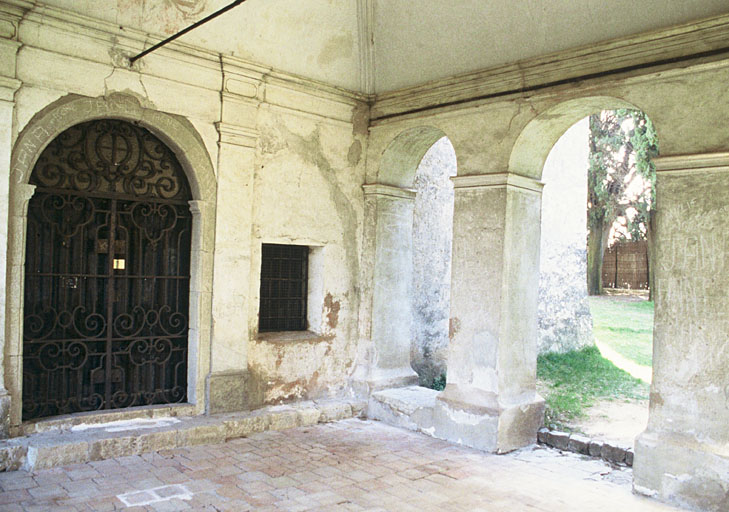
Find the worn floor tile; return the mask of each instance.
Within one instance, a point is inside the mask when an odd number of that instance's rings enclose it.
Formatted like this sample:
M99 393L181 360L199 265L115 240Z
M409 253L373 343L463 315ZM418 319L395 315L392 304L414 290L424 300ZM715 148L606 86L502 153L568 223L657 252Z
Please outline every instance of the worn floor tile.
M375 422L348 419L342 422L303 427L282 432L266 432L216 445L197 446L38 471L0 473L0 509L11 511L51 510L88 511L215 511L297 512L312 511L426 512L459 511L603 512L607 502L610 510L625 512L665 512L677 509L631 494L631 470L613 468L604 463L535 446L507 455L490 455Z

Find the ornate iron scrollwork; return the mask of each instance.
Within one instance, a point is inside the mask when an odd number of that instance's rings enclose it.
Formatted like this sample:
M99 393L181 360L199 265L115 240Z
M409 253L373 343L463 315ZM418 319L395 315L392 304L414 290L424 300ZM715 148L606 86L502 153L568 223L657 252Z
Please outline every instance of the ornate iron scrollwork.
M60 134L41 154L30 180L38 187L29 204L26 261L23 375L23 420L82 411L185 401L187 394L187 350L190 259L191 217L187 201L191 198L190 189L181 167L173 152L147 130L121 120L100 120L77 125Z

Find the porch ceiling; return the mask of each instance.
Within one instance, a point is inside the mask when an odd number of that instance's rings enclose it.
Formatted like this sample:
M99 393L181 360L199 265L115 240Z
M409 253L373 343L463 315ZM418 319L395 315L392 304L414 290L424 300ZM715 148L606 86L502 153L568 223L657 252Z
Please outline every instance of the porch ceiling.
M420 84L431 80L520 60L570 48L666 27L729 12L727 0L583 0L488 0L452 0L448 2L401 0L249 0L232 11L183 37L181 41L225 54L231 54L312 79L358 92L379 93ZM158 41L160 35L170 35L231 2L227 0L45 0L47 4L150 33L150 45Z

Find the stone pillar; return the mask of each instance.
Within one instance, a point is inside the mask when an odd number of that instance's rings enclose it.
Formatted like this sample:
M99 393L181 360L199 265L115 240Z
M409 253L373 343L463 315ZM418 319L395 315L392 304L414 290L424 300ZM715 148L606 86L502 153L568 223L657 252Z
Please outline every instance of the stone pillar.
M12 370L14 361L5 346L6 320L8 314L6 310L7 276L7 252L8 242L10 165L12 145L13 112L15 107L14 96L21 84L15 77L16 56L20 43L16 40L17 24L22 14L18 8L10 6L0 6L0 245L3 249L0 253L0 309L3 313L0 317L0 330L3 334L0 338L0 438L8 437L11 423L11 396L7 389L6 369Z
M726 277L729 272L729 153L658 158L654 160L657 168L656 266L655 271L655 316L652 383L648 427L636 440L634 464L634 489L638 492L690 508L717 512L729 510L729 282Z
M224 57L223 62L224 76L221 121L216 124L219 134L217 205L213 287L215 291L212 304L213 318L212 340L208 384L208 413L238 411L248 408L248 343L250 336L249 313L251 309L249 302L250 289L251 243L254 168L257 139L256 125L260 91L261 73L241 67L241 63L232 58Z
M486 451L503 453L534 443L543 418L544 401L536 392L537 322L541 183L518 175L501 173L453 178L455 191L451 293L451 318L447 386L437 399L434 415L435 436Z
M13 429L20 425L22 418L22 347L23 305L25 250L28 205L36 186L24 183L14 183L10 195L10 214L8 220L9 236L15 238L16 242L9 246L15 250L7 250L7 280L6 287L1 290L6 300L4 307L5 314L3 327L4 339L0 345L4 350L4 367L6 372L4 380L8 388L12 400L9 404L9 409L2 418L2 425L10 427L10 434L14 436ZM12 336L8 333L17 333Z
M210 335L212 328L212 289L208 281L203 276L211 276L215 241L215 229L214 225L215 205L212 201L192 200L189 202L192 219L191 253L190 258L191 265L190 300L189 310L190 324L188 335L188 400L196 405L196 413L204 414L206 381L210 364Z
M369 211L374 212L376 220L375 235L375 255L372 290L371 336L373 349L367 379L368 391L417 384L418 377L410 365L411 330L412 326L411 296L413 263L412 258L412 232L415 191L381 184L372 184L363 186Z

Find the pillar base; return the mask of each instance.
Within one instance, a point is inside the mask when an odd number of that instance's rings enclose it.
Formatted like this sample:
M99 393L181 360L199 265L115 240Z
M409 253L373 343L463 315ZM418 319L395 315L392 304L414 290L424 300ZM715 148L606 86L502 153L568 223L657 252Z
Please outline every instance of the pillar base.
M668 503L686 508L716 512L729 510L729 447L725 444L698 441L694 436L665 432L644 431L636 440L633 470L634 478L634 491Z
M244 370L236 370L234 371L217 372L209 375L207 379L207 388L208 393L207 410L209 414L244 411L250 409L254 405L251 395L249 381L249 373Z
M433 418L434 436L449 441L492 453L506 453L535 443L537 432L543 422L545 402L536 392L522 394L518 402L506 404L500 402L495 394L474 390L470 392L450 384L445 391L437 398Z
M0 439L5 439L9 437L10 433L10 414L11 398L5 389L0 389Z
M371 371L367 378L363 379L355 379L352 384L355 391L358 395L366 397L377 391L393 388L400 388L410 386L417 386L419 382L419 377L411 368L388 369L376 369Z

